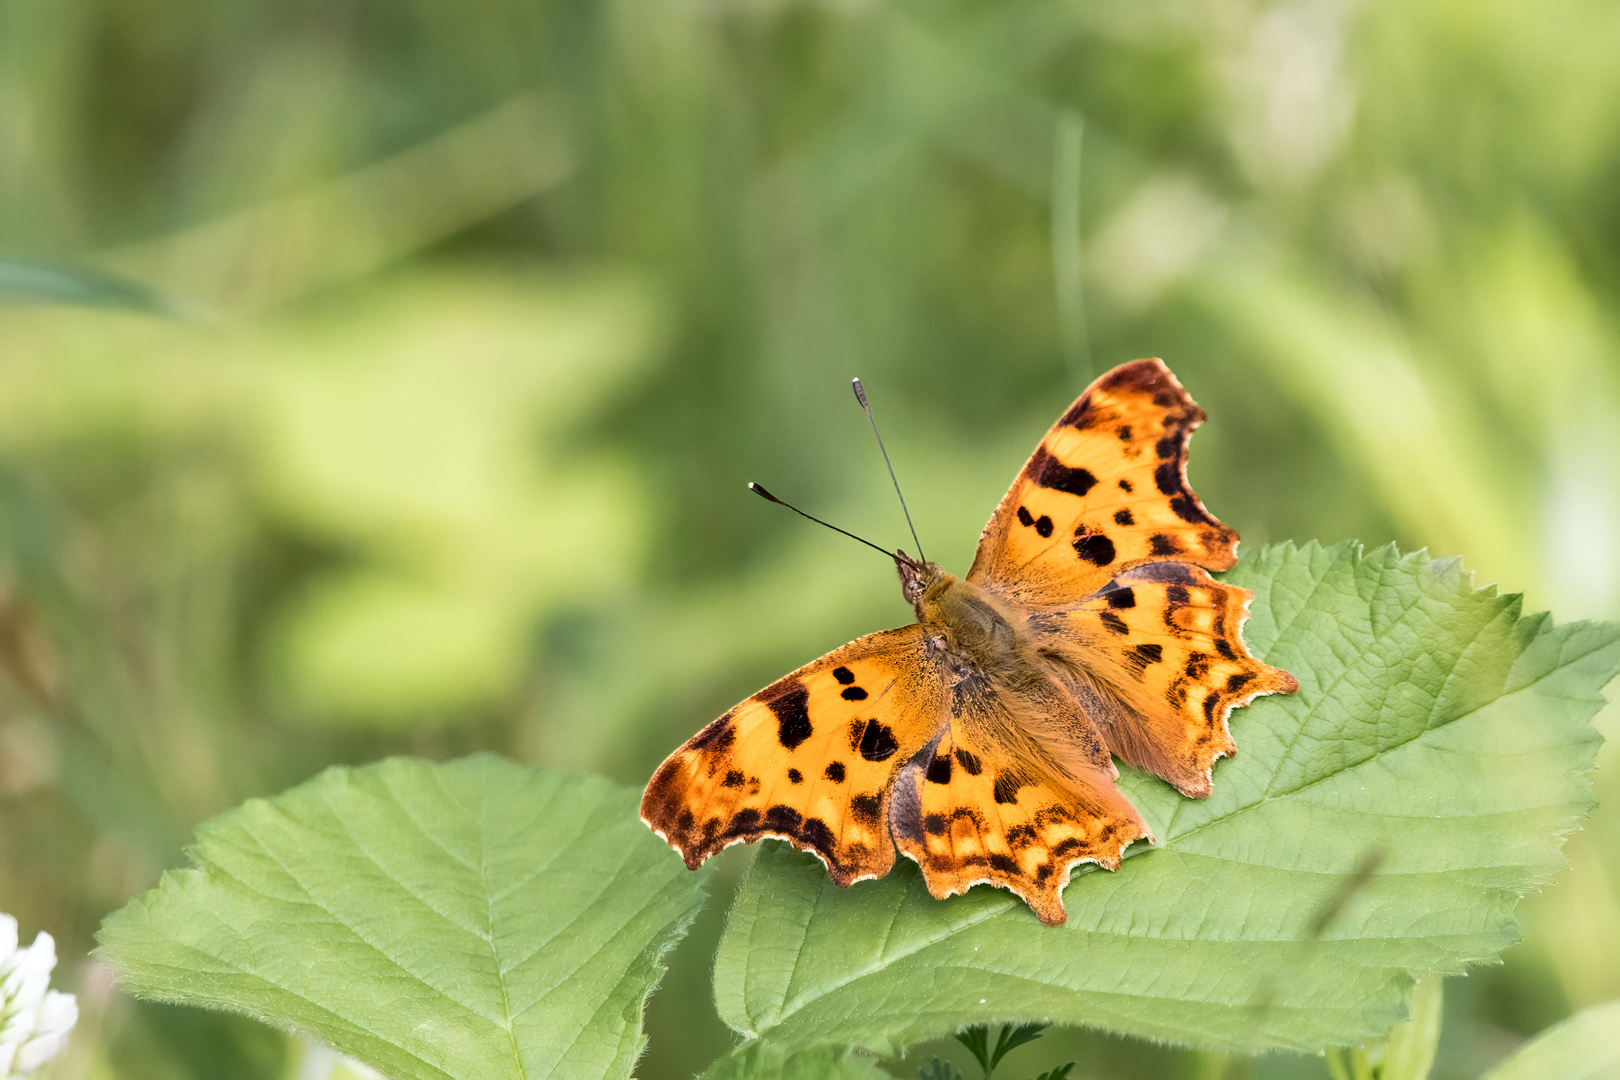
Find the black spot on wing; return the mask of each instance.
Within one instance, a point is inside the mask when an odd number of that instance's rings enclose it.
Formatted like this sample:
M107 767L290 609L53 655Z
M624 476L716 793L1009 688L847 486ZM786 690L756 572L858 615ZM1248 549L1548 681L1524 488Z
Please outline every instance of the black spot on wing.
M1182 547L1175 538L1163 533L1155 533L1150 537L1151 554L1157 556L1171 556L1182 553Z
M710 724L690 740L690 744L693 749L715 752L722 752L731 746L735 736L732 726L733 712L728 712Z
M824 777L831 782L840 784L844 782L846 775L845 767L842 762L835 761L828 764L824 771Z
M746 808L734 815L727 827L726 831L727 835L735 836L759 831L760 825L760 812L755 808Z
M1157 663L1162 660L1162 646L1158 643L1145 643L1136 646L1126 652L1124 658L1129 666L1137 673L1142 672L1148 664Z
M1116 429L1116 436L1123 442L1128 442L1132 440L1133 436L1132 430L1129 425L1122 425Z
M1226 684L1227 691L1235 694L1241 691L1255 677L1250 673L1238 673L1229 677Z
M1043 538L1048 538L1054 533L1054 526L1052 520L1049 516L1043 515L1033 524L1037 533Z
M764 821L767 828L791 834L796 833L801 825L801 815L797 810L789 806L780 804L772 806L767 810Z
M1071 821L1074 817L1069 811L1059 804L1051 804L1037 811L1034 818L1036 827L1043 829L1053 824Z
M947 755L941 755L930 760L926 774L926 778L929 782L939 784L947 784L951 781L952 769L951 758Z
M1070 426L1082 430L1090 427L1094 421L1094 412L1089 393L1073 404L1060 419L1059 424L1065 426Z
M1017 778L1004 773L997 776L993 786L993 797L995 802L999 804L1011 804L1016 802L1018 789L1023 786L1022 782Z
M1116 524L1127 527L1134 525L1134 517L1131 511L1127 508L1123 508L1115 512L1113 518Z
M1114 588L1105 593L1109 607L1115 609L1126 609L1133 608L1136 603L1134 591L1131 587Z
M654 774L644 794L642 806L643 814L650 820L667 820L669 813L682 797L686 789L683 773L675 761L666 763Z
M1119 489L1127 493L1132 493L1134 488L1130 481L1122 478L1118 482Z
M1017 517L1019 521L1023 526L1028 527L1032 526L1035 520L1028 510L1023 506L1019 506L1017 513Z
M846 700L855 701L865 700L868 696L867 692L863 688L856 686L848 686L841 693L841 697Z
M1171 496L1179 494L1182 489L1180 470L1176 461L1162 462L1156 469L1154 475L1155 483L1159 491L1163 494Z
M931 835L941 835L945 833L947 828L947 822L944 816L936 813L932 813L925 816L923 822L925 831Z
M809 738L813 733L808 711L809 690L798 680L782 680L756 695L756 699L766 704L777 718L779 743L786 749L793 750Z
M1190 523L1201 523L1208 520L1195 501L1190 495L1176 495L1170 502L1171 509L1181 519Z
M1110 611L1099 613L1099 620L1113 632L1120 635L1129 635L1129 629L1126 623L1117 615Z
M1215 647L1222 657L1229 660L1234 660L1237 658L1235 652L1224 638L1218 637L1215 642Z
M1098 481L1090 471L1083 468L1070 468L1051 455L1044 447L1038 449L1026 469L1026 475L1041 487L1081 497L1085 496Z
M962 748L957 748L954 752L955 761L970 775L975 776L980 775L982 768L980 760L971 752Z
M1189 603L1189 594L1185 586L1177 584L1173 584L1166 587L1166 598L1172 604L1182 605Z
M740 788L745 782L745 776L743 772L736 770L731 770L726 775L722 781L721 787L726 788Z
M1017 862L1010 856L999 853L991 853L988 857L988 863L994 869L1004 874L1012 876L1020 876L1020 868Z
M787 773L787 777L791 784L797 785L802 783L803 779L802 773L797 768L790 768Z
M898 749L898 743L889 727L880 723L875 719L866 721L857 750L864 759L874 762L881 762L893 755Z
M839 666L833 670L832 674L840 684L847 685L852 684L855 680L854 674L846 666Z
M1077 529L1072 545L1081 559L1099 567L1106 566L1112 563L1117 555L1113 541L1105 535L1089 533L1084 525Z
M880 819L882 806L880 793L854 795L849 803L852 815L856 820L864 825L871 827L876 825Z
M799 837L823 853L830 857L835 846L835 840L828 826L819 818L807 818L801 826L798 833Z

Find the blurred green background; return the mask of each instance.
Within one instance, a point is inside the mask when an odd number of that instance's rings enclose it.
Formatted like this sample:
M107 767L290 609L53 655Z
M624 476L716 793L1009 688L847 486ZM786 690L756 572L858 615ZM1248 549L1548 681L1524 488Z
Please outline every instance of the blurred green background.
M487 749L639 784L677 742L764 682L849 638L909 618L884 559L747 495L750 478L882 544L905 543L903 522L847 380L864 377L930 557L964 570L983 521L1039 436L1090 376L1136 356L1164 356L1213 418L1195 440L1191 476L1207 504L1253 544L1353 537L1453 555L1561 619L1620 617L1620 5L1600 0L1013 0L1003 3L752 0L229 0L9 0L0 6L0 259L95 267L159 289L179 316L0 299L0 909L55 935L85 1017L52 1078L319 1077L322 1055L248 1021L129 1002L86 957L98 919L176 864L196 822L337 763ZM1620 808L1609 805L1569 842L1573 870L1522 906L1526 938L1495 966L1449 982L1438 1077L1473 1077L1531 1032L1620 990ZM690 1076L731 1043L708 1001L707 965L745 849L723 856L716 901L678 952L649 1017L648 1080ZM1009 1076L1078 1057L1077 1077L1326 1076L1317 1058L1234 1061L1063 1031L1008 1059ZM1620 795L1610 749L1597 776L1600 797Z

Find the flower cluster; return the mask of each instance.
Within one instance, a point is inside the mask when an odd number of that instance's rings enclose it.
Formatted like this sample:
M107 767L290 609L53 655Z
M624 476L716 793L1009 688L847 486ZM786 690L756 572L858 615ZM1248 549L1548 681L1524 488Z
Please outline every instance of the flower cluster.
M79 1016L74 995L48 990L50 975L56 964L54 941L48 933L40 932L30 947L18 949L18 925L14 917L0 913L0 1080L29 1075L56 1053Z

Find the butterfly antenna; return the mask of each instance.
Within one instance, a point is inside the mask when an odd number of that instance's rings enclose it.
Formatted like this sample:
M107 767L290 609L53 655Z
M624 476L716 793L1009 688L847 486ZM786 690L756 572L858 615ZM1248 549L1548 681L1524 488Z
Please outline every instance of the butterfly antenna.
M781 505L806 518L879 551L892 559L896 558L895 554L852 533L819 519L776 497L761 485L750 481L747 486L750 491L771 502Z
M918 537L888 455L874 418L860 378L852 379L853 390L857 400L868 418L891 478L918 551L919 561L927 562Z

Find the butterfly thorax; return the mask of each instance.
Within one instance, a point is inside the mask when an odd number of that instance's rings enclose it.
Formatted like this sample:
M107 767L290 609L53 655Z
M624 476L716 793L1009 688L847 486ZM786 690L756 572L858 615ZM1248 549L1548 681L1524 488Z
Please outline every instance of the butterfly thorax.
M931 638L939 640L956 661L983 674L1010 677L1026 666L1034 645L1017 631L1022 622L1000 597L976 585L945 572L938 564L897 560L906 597L912 601L919 623L929 630Z

